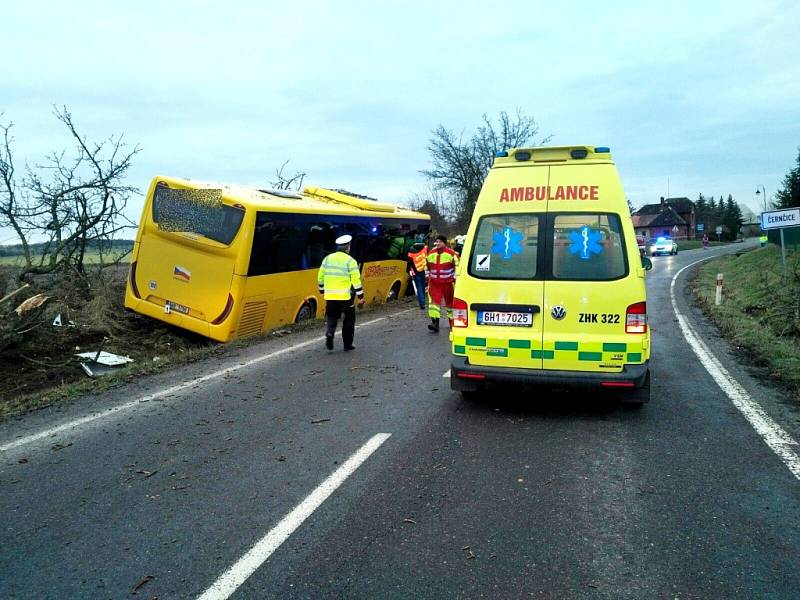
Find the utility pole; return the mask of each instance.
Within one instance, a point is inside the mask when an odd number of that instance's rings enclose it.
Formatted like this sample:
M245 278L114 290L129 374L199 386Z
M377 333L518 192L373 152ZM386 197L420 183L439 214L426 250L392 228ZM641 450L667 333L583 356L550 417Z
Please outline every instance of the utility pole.
M761 195L761 191L763 190L763 209L762 213L767 211L767 196L766 191L763 185L759 184L755 192L756 195Z

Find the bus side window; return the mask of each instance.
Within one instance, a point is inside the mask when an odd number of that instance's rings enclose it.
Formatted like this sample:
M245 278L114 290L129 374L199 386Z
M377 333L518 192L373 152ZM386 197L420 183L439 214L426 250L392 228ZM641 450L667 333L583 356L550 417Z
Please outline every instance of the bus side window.
M269 220L267 215L260 213L257 216L248 272L250 276L267 274L272 272L272 257L271 250L273 242L274 232L274 224Z
M323 259L328 253L326 250L326 238L330 238L330 225L323 223L317 223L310 226L308 231L307 242L305 252L306 264L306 268L318 268L321 264Z

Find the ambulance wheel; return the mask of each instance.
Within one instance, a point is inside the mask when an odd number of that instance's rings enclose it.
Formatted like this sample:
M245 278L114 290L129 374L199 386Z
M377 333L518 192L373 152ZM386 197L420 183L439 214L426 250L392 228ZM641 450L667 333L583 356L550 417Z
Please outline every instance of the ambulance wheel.
M314 318L316 314L315 306L309 302L305 302L300 308L297 314L295 319L295 323L300 323L300 322Z
M400 286L400 282L395 282L392 287L387 297L386 301L389 302L397 300L399 295Z
M650 374L648 370L644 383L641 388L636 388L632 391L624 395L621 399L624 407L635 410L641 408L646 403L650 401Z

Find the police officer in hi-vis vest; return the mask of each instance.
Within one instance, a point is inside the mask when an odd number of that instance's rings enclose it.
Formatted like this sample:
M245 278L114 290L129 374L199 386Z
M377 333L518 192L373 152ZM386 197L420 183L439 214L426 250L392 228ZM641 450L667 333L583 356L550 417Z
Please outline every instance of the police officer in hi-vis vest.
M332 351L334 336L339 318L343 315L342 336L345 351L354 350L353 344L355 323L355 299L357 295L359 307L363 306L365 302L358 264L349 254L352 235L343 235L336 239L337 251L325 257L322 262L318 272L318 287L326 302L326 348Z

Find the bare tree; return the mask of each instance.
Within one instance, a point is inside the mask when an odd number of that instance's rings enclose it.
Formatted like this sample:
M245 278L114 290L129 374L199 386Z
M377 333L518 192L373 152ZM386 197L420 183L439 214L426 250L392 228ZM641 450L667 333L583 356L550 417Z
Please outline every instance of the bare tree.
M484 180L498 152L514 148L547 143L553 136L547 136L535 142L540 127L533 117L525 116L519 108L514 118L502 111L496 124L484 113L483 122L468 140L441 125L434 132L428 146L433 165L431 169L420 171L431 180L435 187L446 192L452 205L458 226L463 228L469 221Z
M33 168L27 165L25 176L17 183L12 151L13 139L9 134L13 124L0 124L3 134L2 147L0 151L0 226L9 227L15 232L21 244L25 263L18 278L58 271L74 271L83 276L87 250L109 243L118 232L134 225L122 214L129 196L139 190L123 183L124 177L139 149L126 150L121 135L98 142L90 142L76 130L70 111L63 107L54 109L54 116L66 126L75 144L72 155L68 157L66 150L54 152L45 159L44 163ZM38 242L36 251L31 250L33 242Z
M410 205L413 210L429 215L431 219L430 225L432 234L451 234L453 216L450 212L450 204L445 197L442 191L432 187L422 193L416 193L411 197Z
M305 172L296 172L291 176L284 175L283 172L289 161L288 160L283 163L279 169L276 169L276 180L269 182L270 188L278 190L294 190L299 191L302 187L303 181L306 175Z

